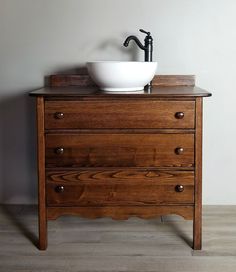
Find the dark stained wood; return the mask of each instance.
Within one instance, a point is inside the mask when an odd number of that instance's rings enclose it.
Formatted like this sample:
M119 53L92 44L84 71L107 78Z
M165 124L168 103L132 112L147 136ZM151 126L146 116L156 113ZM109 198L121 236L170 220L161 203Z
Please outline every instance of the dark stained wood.
M123 205L127 206L132 205L152 205L186 203L193 204L194 180L194 173L190 171L164 171L128 169L124 170L117 169L100 171L102 170L80 171L47 171L47 202L49 206L97 206L118 206ZM179 186L183 186L182 193L175 188Z
M152 81L152 85L155 86L194 86L195 84L195 75L155 75L155 76Z
M194 209L193 230L193 248L196 250L200 250L202 247L202 99L197 97L196 102L196 123L195 144L195 202Z
M152 218L168 214L176 214L190 220L193 218L193 206L180 205L176 205L162 206L126 206L120 207L116 206L114 207L110 206L102 207L48 207L48 211L47 215L49 220L54 220L63 215L77 215L82 217L94 219L95 218L106 217L110 217L116 220L125 220L131 217L139 217L145 219Z
M45 180L45 146L44 123L44 98L42 97L37 97L37 130L38 136L37 140L38 168L38 197L39 227L39 249L41 250L45 250L47 246L47 224L46 203Z
M61 129L65 128L69 129L108 128L146 128L150 129L155 128L194 128L195 101L161 101L155 100L151 101L147 100L131 100L124 99L118 101L114 100L110 101L77 101L73 100L65 101L45 101L45 125L46 129ZM184 113L184 117L180 119L176 117L176 113L180 112ZM58 118L59 113L62 117Z
M50 134L46 135L46 166L49 167L140 167L181 167L192 167L194 164L194 134L136 134L79 134L75 135L71 134ZM176 148L183 148L183 153L179 155L175 153ZM63 148L63 154L57 154L57 148Z
M193 204L194 194L194 185L184 185L184 192L178 192L174 189L178 184L175 183L171 185L159 185L154 182L146 182L138 185L134 182L128 182L128 184L120 184L115 182L111 184L101 184L98 182L91 182L90 184L72 183L68 184L65 182L58 183L57 185L49 183L48 182L46 188L47 194L47 205L51 206L121 206L138 205L136 206L170 204Z
M194 98L199 96L202 97L212 96L210 95L212 94L198 87L194 86L153 86L150 92L146 91L141 92L125 93L121 93L117 94L113 93L107 93L100 90L96 87L83 87L79 86L75 87L71 86L72 87L47 87L34 91L29 94L32 96L43 96L48 99L54 99L52 100L60 99L65 100L68 98L74 97L75 98L96 100L101 99L118 99L122 98L131 99L138 99L136 98L145 99L152 99L163 98L169 99L182 98L183 100Z
M195 129L136 129L138 128L132 129L120 129L114 128L112 131L113 134L134 134L132 133L139 134L193 134L195 133ZM45 133L50 134L77 134L111 134L111 130L111 129L84 129L68 129L64 128L66 129L47 129L46 128Z
M84 168L73 170L61 170L57 168L55 170L47 169L46 172L46 178L47 182L55 185L61 183L76 185L76 184L80 184L84 185L93 183L102 185L111 184L115 183L120 185L124 184L133 184L140 185L148 183L151 184L166 185L170 185L177 184L181 181L182 185L194 185L194 171L186 171L164 170L158 170L155 168L103 168L98 168Z
M212 94L195 86L195 76L156 76L153 81L154 86L150 91L128 94L110 94L100 91L90 80L88 76L70 75L60 75L50 77L51 86L29 93L37 98L38 138L39 212L39 249L46 249L47 243L47 219L54 219L65 214L76 215L91 218L104 217L108 216L114 219L127 219L131 216L149 218L173 213L180 215L187 219L193 219L193 249L201 249L201 228L202 182L201 177L202 153L202 98Z
M49 84L50 86L59 87L78 86L96 86L96 85L88 74L77 74L73 75L67 74L62 74L60 75L51 75L49 78Z
M49 79L49 85L51 86L58 87L79 86L96 86L96 85L92 80L88 74L77 74L73 75L67 74L63 74L59 75L51 75ZM152 81L152 85L155 86L194 86L195 84L195 76L193 75L155 75Z

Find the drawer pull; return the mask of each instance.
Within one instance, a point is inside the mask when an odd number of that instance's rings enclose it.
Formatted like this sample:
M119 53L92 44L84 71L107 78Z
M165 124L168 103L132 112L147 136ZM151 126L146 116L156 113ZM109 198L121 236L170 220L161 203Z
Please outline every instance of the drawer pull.
M177 192L183 192L184 190L184 186L182 185L176 185L175 190Z
M63 119L64 117L64 113L60 112L56 112L54 115L55 119Z
M175 118L178 119L183 119L184 117L184 112L176 112L175 114Z
M64 152L64 148L60 147L59 147L55 149L55 153L59 155L63 154Z
M184 150L182 147L178 147L175 149L175 153L178 155L179 155L183 154Z
M64 186L60 185L55 187L55 191L58 193L60 193L64 192L65 189Z

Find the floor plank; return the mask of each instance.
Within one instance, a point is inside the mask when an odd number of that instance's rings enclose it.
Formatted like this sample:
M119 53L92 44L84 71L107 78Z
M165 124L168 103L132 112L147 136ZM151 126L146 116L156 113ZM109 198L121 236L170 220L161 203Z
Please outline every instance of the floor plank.
M148 220L133 218L123 221L117 221L107 218L93 220L70 216L65 216L50 222L48 227L49 237L48 251L40 251L36 248L37 238L37 208L33 206L8 205L10 206L0 206L0 270L5 272L12 271L59 271L67 272L78 271L88 272L115 271L169 272L176 271L207 272L213 271L236 272L236 206L203 206L203 251L193 251L190 246L192 242L192 221L187 221L178 216L164 216L160 218Z

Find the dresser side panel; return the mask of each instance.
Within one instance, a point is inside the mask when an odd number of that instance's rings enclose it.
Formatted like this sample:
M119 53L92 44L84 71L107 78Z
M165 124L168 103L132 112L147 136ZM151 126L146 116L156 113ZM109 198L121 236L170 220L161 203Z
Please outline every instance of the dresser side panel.
M193 248L197 250L200 250L202 246L202 101L203 103L202 98L196 98L196 112L195 117L196 115L195 124L196 128L195 137L195 194L194 198L195 200L194 211L193 232Z
M44 98L42 97L37 97L36 104L37 102L37 136L38 134L37 143L37 148L38 170L38 201L39 223L39 249L44 251L47 247L47 222L46 199L45 176L45 145L44 122Z

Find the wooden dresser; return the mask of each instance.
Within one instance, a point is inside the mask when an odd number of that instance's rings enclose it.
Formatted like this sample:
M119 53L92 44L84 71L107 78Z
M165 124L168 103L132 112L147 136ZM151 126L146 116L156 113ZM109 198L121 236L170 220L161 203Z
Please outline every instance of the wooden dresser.
M153 81L153 89L148 92L128 94L107 94L100 91L94 86L87 75L58 75L50 77L50 86L30 93L36 97L38 138L39 213L39 249L44 250L47 246L47 220L54 219L62 215L68 214L91 218L104 217L111 217L115 219L127 219L132 216L147 218L169 214L177 214L193 221L193 249L201 249L202 168L202 98L212 95L195 86L194 76L156 76Z

